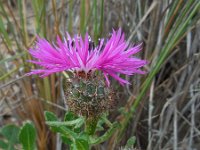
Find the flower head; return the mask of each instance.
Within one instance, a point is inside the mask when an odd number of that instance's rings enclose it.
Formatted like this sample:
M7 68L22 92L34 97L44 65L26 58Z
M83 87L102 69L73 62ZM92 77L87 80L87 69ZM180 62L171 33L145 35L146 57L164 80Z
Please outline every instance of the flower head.
M51 44L46 40L38 37L35 47L29 50L29 53L37 60L29 60L29 62L36 64L42 67L42 69L36 69L31 71L28 75L35 74L40 74L41 78L57 72L68 71L72 71L78 73L82 72L86 74L86 75L92 72L98 71L98 70L102 72L106 80L107 85L111 84L109 83L108 75L112 77L118 81L122 84L128 84L128 81L118 76L120 74L128 75L139 74L144 74L145 72L139 69L148 63L145 61L132 56L141 50L141 45L131 46L125 41L124 36L120 28L118 31L113 31L111 36L108 40L100 39L99 44L95 47L87 33L84 39L80 36L77 35L72 39L68 33L67 38L62 41L58 36L56 44Z

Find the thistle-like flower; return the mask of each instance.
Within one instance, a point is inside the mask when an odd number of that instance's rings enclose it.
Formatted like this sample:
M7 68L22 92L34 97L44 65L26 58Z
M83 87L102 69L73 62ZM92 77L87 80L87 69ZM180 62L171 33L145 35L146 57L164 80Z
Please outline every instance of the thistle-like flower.
M128 43L125 41L123 32L122 34L120 28L116 33L114 30L111 36L105 43L104 39L100 39L98 46L94 47L94 45L89 36L86 33L84 41L81 36L76 36L72 39L68 33L67 36L67 40L62 41L58 36L56 45L50 43L44 39L39 38L34 48L30 49L29 53L38 60L32 60L28 61L43 67L43 69L32 70L29 74L39 74L44 77L57 72L68 71L72 71L78 73L85 73L85 75L90 74L90 73L98 70L102 72L105 78L108 86L110 83L108 78L108 74L109 75L117 80L122 84L129 83L128 81L123 79L118 76L118 74L132 75L136 73L139 74L144 74L145 72L140 70L141 67L148 63L146 60L143 60L133 57L133 54L135 54L141 50L141 44L136 46L130 47Z
M31 71L28 75L34 74L38 74L42 77L44 77L54 73L65 71L73 72L72 83L70 89L67 93L68 99L68 103L71 107L71 110L76 111L81 110L79 113L87 116L92 114L95 115L101 113L105 108L105 110L109 109L109 104L112 98L112 92L109 92L110 81L108 76L110 76L117 80L122 85L130 83L118 75L122 74L129 76L135 74L144 74L145 72L139 69L148 63L145 61L132 56L141 50L141 45L131 46L125 41L124 36L120 28L117 32L113 30L112 34L110 38L106 40L100 38L98 45L94 47L94 41L93 43L87 33L84 39L80 36L76 35L73 39L68 33L66 39L61 40L58 36L56 44L51 44L45 39L38 38L37 42L34 48L30 49L29 52L36 60L30 60L28 61L42 67L42 69L36 69ZM104 76L104 79L101 77Z

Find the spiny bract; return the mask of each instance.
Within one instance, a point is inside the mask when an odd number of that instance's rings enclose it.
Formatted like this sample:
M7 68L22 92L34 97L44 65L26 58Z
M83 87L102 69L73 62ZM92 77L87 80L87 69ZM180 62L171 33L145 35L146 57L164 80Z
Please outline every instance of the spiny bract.
M88 117L97 116L104 112L105 112L111 109L111 108L114 104L114 95L110 87L109 89L105 84L105 80L101 77L103 76L97 76L87 79L89 78L83 78L79 76L75 76L74 78L71 78L69 83L68 84L67 93L66 91L67 100L66 98L67 106L68 104L70 110L77 114Z

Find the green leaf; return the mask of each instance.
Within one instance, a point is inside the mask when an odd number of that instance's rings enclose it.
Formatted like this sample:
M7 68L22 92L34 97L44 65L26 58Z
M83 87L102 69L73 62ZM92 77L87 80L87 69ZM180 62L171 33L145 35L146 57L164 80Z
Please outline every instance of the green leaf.
M51 112L46 111L44 112L45 114L45 120L48 121L58 121L58 119L55 114Z
M7 150L9 146L8 145L8 144L1 140L0 141L0 148L5 149L3 150Z
M54 121L58 121L58 119L55 114L51 112L45 111L45 119L47 122ZM54 132L56 132L60 131L59 128L60 127L55 126L51 126L51 130Z
M71 145L72 144L72 140L69 138L65 136L61 135L61 138L63 142L64 143L68 145Z
M102 122L99 121L96 128L96 131L103 131L104 129Z
M103 125L105 122L102 118L101 116L98 122L96 127L96 131L103 131L104 129ZM102 116L103 116L103 115L102 114Z
M116 122L115 121L112 125L102 136L98 137L94 137L90 136L90 139L87 141L89 141L91 145L96 145L101 143L105 141L110 137L111 137L111 136L114 132L116 129L116 128L120 128L120 124Z
M83 124L84 120L83 122L83 118L78 118L78 119L70 121L60 122L62 121L46 121L46 125L47 124L50 126L74 126L76 129L76 125L78 128L80 124Z
M66 113L64 119L64 121L69 121L79 118L73 114L75 113L69 111L69 112Z
M80 118L79 123L78 121L74 127L74 129L82 128L80 127L84 124L85 120L84 118Z
M88 141L87 141L82 138L79 138L75 139L74 143L72 145L73 150L89 150L89 145Z
M51 128L52 131L60 133L63 135L72 139L76 137L77 136L76 133L71 130L71 129L61 125L62 126L58 126L58 124L53 124L55 123L51 124L48 124Z
M26 122L22 127L19 134L19 140L23 146L23 149L26 150L34 150L35 148L36 134L36 130L34 126L31 122Z
M18 139L16 138L18 135L19 131L19 127L18 127L15 125L9 124L11 125L7 125L2 128L0 132L1 136L2 135L8 140L12 143L17 143L18 141Z
M81 121L80 119L80 122L77 122L75 126L72 126L68 128L75 130L74 131L74 132L79 133L80 133L81 129L81 127L84 123L84 117ZM67 112L65 115L64 121L70 121L74 120L78 118L75 114L71 112Z
M46 123L50 126L52 131L60 133L64 136L69 138L72 139L75 137L76 137L76 133L71 130L71 129L64 126L60 126L59 127L58 122L59 124L58 119L55 114L51 112L45 111L45 117ZM51 121L52 123L52 124L50 123Z
M81 139L85 140L86 141L90 140L89 139L89 135L86 133L84 132L80 134L78 138Z
M131 136L133 137L129 138L125 146L125 149L128 149L133 148L136 141L136 137L135 136Z
M3 141L0 142L1 148L5 147L6 146L7 146L6 150L12 150L14 149L14 145L18 143L19 142L18 139L19 127L18 127L15 125L9 124L11 125L7 125L3 127L0 131L0 134L4 137L6 141L5 142Z

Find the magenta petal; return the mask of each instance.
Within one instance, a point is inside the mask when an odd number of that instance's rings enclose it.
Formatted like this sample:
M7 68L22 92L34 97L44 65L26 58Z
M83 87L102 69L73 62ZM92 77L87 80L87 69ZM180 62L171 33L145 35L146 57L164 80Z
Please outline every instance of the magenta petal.
M25 75L39 74L42 77L44 77L54 73L59 72L70 70L85 71L86 73L91 70L95 71L96 70L102 71L107 85L110 86L110 82L108 76L110 76L117 80L122 85L126 84L130 84L128 81L123 79L118 76L118 74L122 74L130 76L134 74L142 74L147 73L140 68L149 63L145 60L142 60L133 56L135 54L142 50L142 44L137 45L133 46L126 42L124 34L120 28L118 31L113 30L111 37L108 40L100 39L99 44L95 48L89 44L93 44L87 32L84 38L77 35L72 38L67 32L67 39L62 40L58 35L56 44L51 44L46 40L39 37L38 38L35 46L29 50L30 55L35 59L28 61L43 68L41 69L35 69Z
M117 75L113 73L109 72L111 73L108 73L108 74L117 80L118 80L121 85L128 84L130 84L128 81L121 78Z
M108 78L108 75L105 73L103 73L106 80L106 83L108 87L110 86L110 82Z

